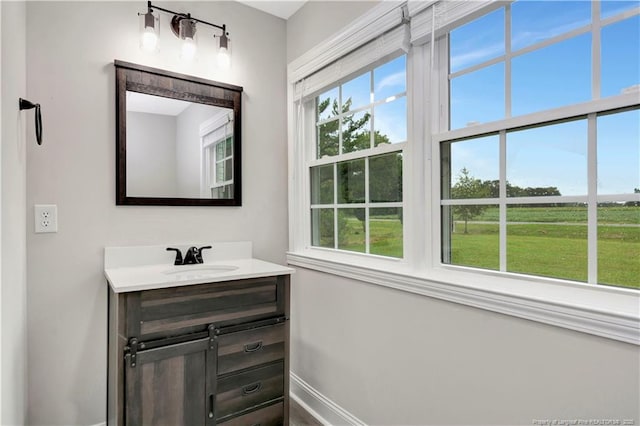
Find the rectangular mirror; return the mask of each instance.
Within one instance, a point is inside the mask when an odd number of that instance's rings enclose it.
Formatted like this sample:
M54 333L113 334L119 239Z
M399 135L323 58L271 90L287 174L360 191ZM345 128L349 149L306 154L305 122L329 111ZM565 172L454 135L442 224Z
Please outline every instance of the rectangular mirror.
M240 117L240 99L243 88L127 63L115 60L116 72L117 135L117 189L116 204L121 205L210 205L241 206Z

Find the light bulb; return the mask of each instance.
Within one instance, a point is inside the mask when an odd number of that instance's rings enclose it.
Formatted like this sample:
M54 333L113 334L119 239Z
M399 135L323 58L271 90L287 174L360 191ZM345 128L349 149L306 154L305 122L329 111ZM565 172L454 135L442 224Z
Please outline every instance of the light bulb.
M156 49L158 41L158 37L153 27L146 27L141 35L141 46L143 50L150 52L154 51Z
M227 48L221 47L218 51L217 58L218 66L223 69L229 69L230 67L230 63L231 61L229 53Z
M140 14L140 48L145 51L150 52L157 51L159 39L159 22L158 17L153 14L151 10L145 14Z
M218 66L222 69L229 70L231 62L229 46L229 39L225 31L223 34L219 38L219 46L217 54L217 60Z
M186 38L182 41L181 54L181 58L184 60L190 61L194 59L197 49L195 41L191 38Z

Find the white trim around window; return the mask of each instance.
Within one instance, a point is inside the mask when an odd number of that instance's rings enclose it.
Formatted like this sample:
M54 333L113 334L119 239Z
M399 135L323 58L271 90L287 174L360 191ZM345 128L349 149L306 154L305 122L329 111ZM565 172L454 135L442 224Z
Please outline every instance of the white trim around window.
M411 46L407 61L407 80L408 140L403 149L405 161L403 190L405 233L414 237L405 239L404 259L396 259L311 247L308 207L310 203L308 168L311 148L302 142L305 116L295 105L302 100L294 96L296 83L304 79L303 70L317 71L311 65L305 67L305 61L311 58L336 58L345 54L344 43L334 48L341 34L355 47L353 34L359 31L373 31L380 14L390 13L391 7L385 1L337 36L308 52L289 66L288 112L289 116L289 252L286 260L292 265L443 300L633 344L640 345L640 292L630 289L593 285L563 280L445 265L438 261L440 250L440 204L439 151L434 149L440 141L461 138L482 132L498 131L507 127L520 127L530 122L551 121L566 116L585 115L639 102L636 93L593 101L571 107L511 118L492 123L449 131L442 127L442 117L446 112L446 91L435 77L447 73L445 49L432 49L428 43ZM429 8L421 8L419 13L431 13ZM497 4L490 2L489 8L495 8ZM420 43L430 41L422 37Z

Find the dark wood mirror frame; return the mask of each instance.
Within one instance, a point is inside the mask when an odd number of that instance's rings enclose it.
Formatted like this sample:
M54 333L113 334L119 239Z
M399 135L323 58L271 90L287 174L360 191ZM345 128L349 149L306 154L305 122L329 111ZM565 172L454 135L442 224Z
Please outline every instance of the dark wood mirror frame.
M241 206L241 105L242 87L221 83L200 78L115 60L116 74L116 205L151 205L174 206ZM233 150L233 164L234 176L232 197L224 199L144 197L127 196L126 164L127 146L126 133L127 91L131 91L213 106L233 109L234 118L233 129L234 141Z

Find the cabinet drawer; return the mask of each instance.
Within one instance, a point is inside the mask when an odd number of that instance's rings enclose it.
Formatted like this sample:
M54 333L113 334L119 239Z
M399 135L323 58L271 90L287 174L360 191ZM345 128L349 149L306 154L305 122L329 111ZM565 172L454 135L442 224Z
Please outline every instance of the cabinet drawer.
M155 290L143 291L131 296L126 305L130 323L127 331L129 336L138 336L142 339L146 340L204 331L210 323L219 326L233 325L284 314L283 277L266 277L264 278L204 284Z
M279 362L273 364L218 379L215 407L216 405L216 419L223 421L227 417L251 408L257 405L282 397L284 392L284 362Z
M243 369L260 365L279 360L284 358L285 346L285 335L286 331L285 324L278 324L222 335L218 337L218 361L217 370L220 375Z
M218 424L222 426L279 426L283 424L284 420L284 402L280 402L266 407L229 420Z

